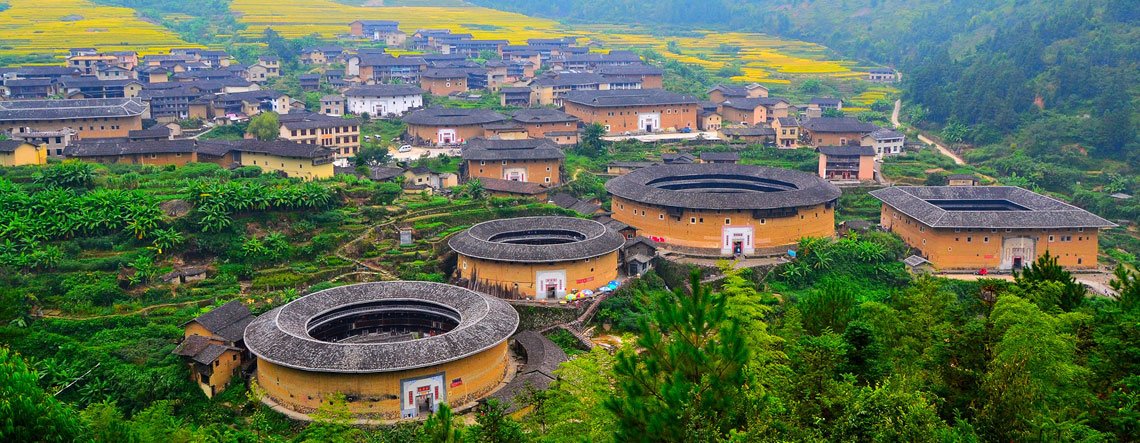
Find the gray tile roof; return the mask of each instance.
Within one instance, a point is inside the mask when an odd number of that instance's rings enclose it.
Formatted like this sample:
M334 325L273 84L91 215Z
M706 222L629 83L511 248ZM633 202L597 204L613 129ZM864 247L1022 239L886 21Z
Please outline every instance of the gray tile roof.
M663 75L663 69L655 66L651 66L643 64L632 64L628 65L605 66L598 68L597 73L604 75Z
M108 98L106 99L44 100L0 101L0 121L19 120L51 120L85 118L128 117L141 115L147 107L141 100L135 98Z
M486 190L490 191L531 196L539 194L547 190L537 183L525 182L486 177L477 178Z
M778 168L732 164L683 164L659 166L639 169L607 181L605 187L610 193L621 198L657 206L693 209L733 210L776 209L817 205L833 201L839 198L841 191L829 182L813 174Z
M547 139L490 140L481 138L471 138L462 149L462 156L465 161L530 160L553 160L565 158L565 154L555 143Z
M698 101L695 96L674 93L659 89L633 89L627 90L572 91L566 94L564 101L592 107L642 106L689 104L697 105Z
M780 103L790 103L787 99L779 98L731 98L721 103L721 105L730 108L744 110L752 110L762 106L767 107L774 106Z
M190 322L197 322L211 332L220 337L232 342L238 342L242 340L243 329L253 320L251 310L238 300L233 300L195 318Z
M872 156L876 155L874 147L870 146L819 146L816 150L820 153L829 156Z
M605 78L599 74L587 73L563 73L556 76L552 75L537 78L531 81L530 85L538 87L557 87L601 84L610 82Z
M805 121L802 125L805 130L813 132L834 133L872 133L880 128L872 124L864 123L855 118L847 117L823 117L821 118L813 118Z
M344 92L345 96L352 97L392 97L410 95L423 95L426 91L414 85L408 85L380 84L378 85L366 85L353 87Z
M921 223L934 228L1087 228L1109 228L1117 225L1084 210L1058 200L1017 187L989 186L966 186L908 187L896 186L873 191L869 193L889 206ZM980 204L987 202L1008 202L1023 208L1023 210L996 210L985 208L977 210L948 210L934 203L949 201L961 205L974 201Z
M460 68L436 68L434 69L429 69L420 74L420 78L439 79L466 78L469 72L468 70Z
M392 372L433 366L460 359L486 350L503 342L515 332L519 320L517 312L506 302L459 287L437 283L405 281L390 281L336 287L305 296L260 316L245 329L245 344L257 357L276 364L305 371L325 373L373 373ZM457 312L460 318L458 326L445 333L413 340L381 343L333 343L319 340L309 335L308 324L314 317L337 309L377 302L386 302L398 305L401 301L413 301L435 305Z
M286 157L307 158L314 158L330 156L334 154L331 150L322 147L318 145L298 143L287 141L269 141L249 140L234 147L234 150L245 152L254 152Z
M18 148L26 144L32 144L19 140L0 140L0 152L14 152ZM31 145L35 146L34 144Z
M799 126L800 122L796 118L792 117L779 117L774 120L779 122L780 126L785 127L794 127Z
M64 148L63 156L75 158L87 157L110 156L161 153L191 153L196 152L197 148L194 140L181 140L131 141L101 141L97 140L76 142Z
M555 109L545 108L533 108L529 109L524 109L516 111L511 114L514 120L521 123L555 123L576 122L580 121L580 118Z
M701 152L699 158L703 161L739 161L740 157L737 152Z
M487 109L460 109L432 107L411 112L404 116L402 121L408 124L426 126L466 126L479 125L504 121L509 119L509 117Z
M462 255L488 260L525 263L562 262L598 257L620 249L624 242L622 235L593 220L568 217L525 217L521 218L502 219L481 223L451 238L448 243L451 248ZM509 243L500 240L501 236L509 233L522 235L547 236L564 239L568 236L574 236L575 241L557 244L531 244Z
M884 128L879 128L868 135L876 140L895 139L905 138L905 135L899 132L892 130Z

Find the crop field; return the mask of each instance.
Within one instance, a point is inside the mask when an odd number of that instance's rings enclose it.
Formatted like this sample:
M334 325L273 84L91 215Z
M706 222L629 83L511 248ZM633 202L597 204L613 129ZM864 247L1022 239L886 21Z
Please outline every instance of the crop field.
M196 46L181 40L177 35L160 25L148 23L136 18L133 9L98 5L85 0L7 0L11 8L0 13L0 56L29 57L39 55L48 55L63 59L70 47L96 47L102 50L134 50L143 53L167 52L172 47Z
M258 36L267 26L288 37L298 37L316 34L329 39L348 32L348 23L360 19L386 19L400 22L401 29L410 35L420 28L449 28L456 32L470 33L477 39L505 39L515 43L525 43L526 39L565 36L579 37L579 43L598 42L608 49L625 48L647 48L684 63L691 63L715 70L735 61L745 74L733 80L775 83L788 83L790 78L807 75L843 77L860 76L863 72L855 72L855 62L834 59L824 47L810 43L780 39L761 34L747 33L721 33L702 31L683 37L657 37L635 27L608 25L567 26L554 21L490 9L471 7L370 7L350 6L327 0L284 3L276 0L234 0L230 8L240 14L247 36ZM669 52L666 45L673 39L681 49L681 54Z

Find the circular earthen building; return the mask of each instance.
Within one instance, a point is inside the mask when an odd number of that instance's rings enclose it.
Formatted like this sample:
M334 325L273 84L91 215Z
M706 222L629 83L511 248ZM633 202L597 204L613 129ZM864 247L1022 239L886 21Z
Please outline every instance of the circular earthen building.
M297 412L312 413L333 394L344 394L351 412L359 416L387 419L411 418L431 413L443 402L456 407L487 395L504 380L510 360L506 341L515 331L519 321L517 312L506 302L455 286L425 282L395 281L335 287L306 296L257 317L245 330L244 339L249 350L257 359L256 379L272 401Z
M636 170L608 181L605 188L612 196L612 218L636 228L639 235L651 238L666 248L693 254L725 255L750 254L781 251L801 238L811 236L833 236L835 232L834 210L841 191L834 185L815 175L785 169L733 164L684 164L648 167Z
M595 289L618 278L618 255L625 241L623 236L596 221L570 217L525 217L490 221L476 225L449 240L449 245L458 255L457 276L473 289L508 298L556 299L564 297L569 291Z

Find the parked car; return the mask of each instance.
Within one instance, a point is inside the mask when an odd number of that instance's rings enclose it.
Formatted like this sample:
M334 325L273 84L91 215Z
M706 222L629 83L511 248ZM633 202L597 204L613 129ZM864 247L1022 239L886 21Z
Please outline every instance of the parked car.
M975 275L984 276L988 275L988 273L987 269L983 268L978 270L974 273Z
M688 127L684 127L686 128L683 128L678 132L683 133L691 133L692 131L692 129Z
M398 152L403 153L409 152L413 149L411 145L402 145L398 150Z
M364 137L363 135L363 140L366 141L371 141L371 136L369 135L365 135Z

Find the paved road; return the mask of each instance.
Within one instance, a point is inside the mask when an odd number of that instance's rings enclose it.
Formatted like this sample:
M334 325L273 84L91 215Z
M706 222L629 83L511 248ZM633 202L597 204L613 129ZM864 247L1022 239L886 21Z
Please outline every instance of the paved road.
M444 147L440 148L430 147L413 147L411 151L402 153L398 152L397 147L393 146L389 150L390 155L397 161L412 161L426 157L436 157L442 154L446 154L454 156L458 156L461 146Z

